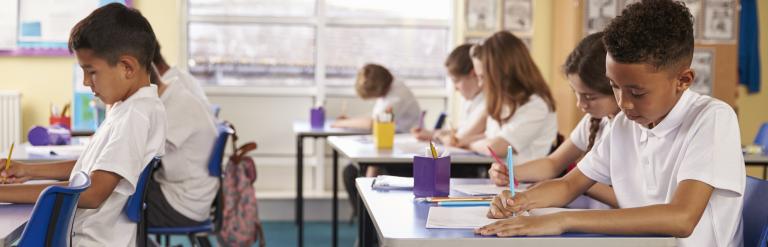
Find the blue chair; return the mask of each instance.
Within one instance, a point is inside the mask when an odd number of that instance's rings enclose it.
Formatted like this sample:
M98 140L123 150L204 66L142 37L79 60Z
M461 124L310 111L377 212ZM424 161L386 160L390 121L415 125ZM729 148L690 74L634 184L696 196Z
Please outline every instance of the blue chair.
M69 185L65 187L56 185L50 186L41 192L33 209L31 216L24 229L19 244L20 247L34 246L71 246L71 231L76 208L80 193L89 188L91 183L90 178L85 172L77 172L69 182Z
M768 245L768 211L765 206L768 205L768 181L747 176L743 206L743 228L744 247L749 246L750 247L757 246L764 247Z
M222 173L222 164L227 141L230 135L235 131L230 127L228 123L224 122L217 125L218 131L218 136L214 143L213 149L209 159L208 168L210 176L218 178L220 185L216 195L212 206L213 208L212 217L207 220L202 224L197 226L181 227L152 227L148 229L148 234L155 234L158 236L165 236L165 245L170 247L170 235L187 235L194 246L211 246L206 235L200 233L214 233L221 228L221 223L223 206Z
M147 246L146 237L146 217L145 213L146 205L145 201L146 197L146 188L149 180L158 166L160 161L160 157L154 157L145 168L144 168L139 177L134 194L129 197L123 209L124 213L130 221L137 223L137 238L136 245L142 247Z
M218 119L221 108L219 105L215 104L211 104L210 106L212 114L216 119L217 117Z

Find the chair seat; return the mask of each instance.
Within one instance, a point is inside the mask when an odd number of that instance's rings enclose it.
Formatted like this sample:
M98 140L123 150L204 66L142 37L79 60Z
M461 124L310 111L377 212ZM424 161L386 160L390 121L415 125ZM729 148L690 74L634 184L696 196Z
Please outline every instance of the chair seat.
M153 234L184 234L193 233L210 232L214 232L214 225L210 219L204 222L200 225L195 226L177 227L148 227L148 233Z

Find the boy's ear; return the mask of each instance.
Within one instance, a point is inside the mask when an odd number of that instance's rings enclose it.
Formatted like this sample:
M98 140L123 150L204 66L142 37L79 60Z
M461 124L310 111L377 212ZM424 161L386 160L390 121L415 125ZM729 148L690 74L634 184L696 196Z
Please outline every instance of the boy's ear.
M124 55L119 57L119 59L118 63L123 71L123 73L126 79L131 79L137 76L137 72L138 72L140 68L140 64L136 58L131 56Z
M685 69L678 74L676 80L676 84L677 82L676 88L679 93L681 93L690 87L693 83L695 79L695 71L693 71L690 67Z

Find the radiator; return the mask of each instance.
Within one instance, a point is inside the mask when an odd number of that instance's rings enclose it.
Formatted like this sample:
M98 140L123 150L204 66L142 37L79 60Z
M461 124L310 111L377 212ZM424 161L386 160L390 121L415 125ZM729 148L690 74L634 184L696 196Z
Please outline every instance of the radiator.
M20 101L21 95L19 91L0 91L0 152L6 151L10 148L10 144L14 142L19 146L21 139L21 105Z

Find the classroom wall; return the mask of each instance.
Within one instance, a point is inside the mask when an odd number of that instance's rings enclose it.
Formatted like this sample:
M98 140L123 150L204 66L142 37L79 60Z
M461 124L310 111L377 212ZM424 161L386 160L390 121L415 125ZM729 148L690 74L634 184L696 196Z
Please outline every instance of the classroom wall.
M768 110L765 109L768 104L768 1L757 1L760 27L760 43L761 73L761 92L754 94L748 94L745 87L739 86L739 94L736 102L738 109L742 143L747 144L752 143L761 124L768 121Z
M22 94L22 139L26 141L26 132L32 125L44 125L48 123L49 107L51 103L61 105L72 100L73 68L76 61L73 57L0 57L0 90L20 90ZM146 16L152 25L157 36L163 46L168 47L178 47L179 39L180 11L178 11L181 0L165 1L134 0L132 4ZM163 53L169 63L174 64L178 61L178 49L163 49Z

